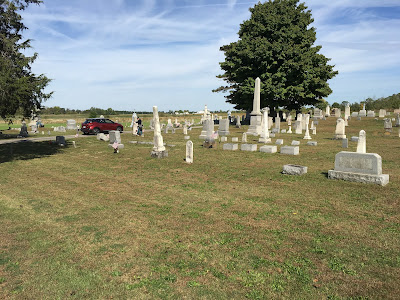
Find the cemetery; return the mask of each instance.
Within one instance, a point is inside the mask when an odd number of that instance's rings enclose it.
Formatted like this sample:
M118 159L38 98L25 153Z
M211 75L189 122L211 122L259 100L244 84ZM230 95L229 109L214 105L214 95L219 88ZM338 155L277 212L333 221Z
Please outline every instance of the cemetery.
M88 6L81 1L62 1L20 0L9 0L0 2L1 43L0 97L0 299L400 299L400 107L400 94L377 98L371 94L389 93L397 88L395 49L396 40L385 41L394 31L376 38L394 19L395 4L385 8L376 4L317 4L307 0L312 9L299 1L280 0L244 2L166 1L95 1ZM315 7L326 50L321 53L311 12ZM30 46L38 36L44 59L34 69L30 66L39 56ZM238 16L250 18L235 28ZM344 75L330 86L328 82L343 71ZM220 57L226 58L218 64L222 74L215 74ZM237 41L230 40L237 33Z
M363 117L360 121L353 119L337 131L337 118L332 116L313 124L319 131L309 141L303 140L307 130L299 124L300 134L277 132L271 137L275 124L267 124L255 114L257 125L213 125L206 116L193 115L178 119L179 123L194 119L191 127L174 128L176 133L161 131L162 124L168 127L170 116L155 118L151 114L140 116L144 122L144 136L134 135L129 127L130 116L117 117L127 129L121 134L114 132L92 136L74 135L75 130L51 133L51 138L61 141L65 146L47 141L0 144L2 183L1 210L3 223L0 274L3 292L21 289L21 295L61 297L75 293L81 297L87 297L101 287L103 295L138 298L148 294L152 298L168 296L172 297L247 298L254 294L269 297L296 297L300 287L303 297L314 298L332 295L340 296L363 295L374 298L385 294L389 299L398 288L399 250L398 202L400 183L398 153L400 138L396 129L388 133L385 120ZM213 136L214 148L203 147L213 132L224 134ZM336 134L350 136L345 149ZM280 129L289 129L288 121L280 120ZM306 114L300 117L305 127L310 116ZM42 135L29 133L28 141ZM119 153L114 153L112 146L118 144ZM73 138L61 139L62 133ZM259 131L258 137L248 132ZM307 146L314 141L315 147Z

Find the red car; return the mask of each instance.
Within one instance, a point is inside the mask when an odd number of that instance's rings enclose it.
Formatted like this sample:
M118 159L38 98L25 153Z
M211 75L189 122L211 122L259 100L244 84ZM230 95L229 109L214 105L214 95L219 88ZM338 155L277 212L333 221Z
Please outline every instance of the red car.
M93 133L96 134L102 132L106 132L114 130L123 131L123 125L114 122L108 119L102 118L89 118L91 119L87 119L82 123L81 127L81 131L85 134Z

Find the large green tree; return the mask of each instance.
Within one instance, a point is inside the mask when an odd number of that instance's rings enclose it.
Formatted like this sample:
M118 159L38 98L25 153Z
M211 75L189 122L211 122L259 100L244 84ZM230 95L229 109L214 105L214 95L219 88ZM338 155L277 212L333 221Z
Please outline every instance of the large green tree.
M316 33L315 28L310 26L313 21L310 10L298 0L271 0L264 3L259 3L250 9L251 17L240 25L239 40L228 45L223 46L219 49L225 53L225 61L220 64L223 74L216 76L226 81L228 85L219 87L213 92L230 92L226 97L228 102L234 104L236 109L250 110L252 107L255 78L260 77L261 81L261 107L269 106L272 111L278 108L293 109L299 109L305 105L317 105L321 100L332 92L327 81L339 73L333 70L333 66L328 64L329 59L319 53L321 46L313 46L316 39Z
M32 111L40 109L42 101L51 97L52 93L46 93L43 91L50 81L46 76L33 74L30 67L37 57L37 52L30 56L25 56L24 51L31 47L30 40L24 40L22 34L26 27L22 22L22 18L18 11L24 10L29 4L40 4L42 0L0 0L0 116L4 119L12 119L19 110L25 117L29 117Z

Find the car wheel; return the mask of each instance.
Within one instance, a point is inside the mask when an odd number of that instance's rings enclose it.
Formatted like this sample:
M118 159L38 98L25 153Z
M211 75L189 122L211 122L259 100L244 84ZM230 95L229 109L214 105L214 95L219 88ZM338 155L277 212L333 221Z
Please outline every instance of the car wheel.
M93 133L97 135L99 132L100 134L100 129L98 128L94 128L93 131Z
M116 130L122 132L122 128L120 126L116 128Z

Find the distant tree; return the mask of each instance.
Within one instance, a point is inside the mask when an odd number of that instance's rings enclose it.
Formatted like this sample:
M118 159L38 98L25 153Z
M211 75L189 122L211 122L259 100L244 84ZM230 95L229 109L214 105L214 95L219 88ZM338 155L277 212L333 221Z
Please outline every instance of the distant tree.
M334 102L332 105L333 108L340 108L340 104L338 102Z
M44 88L49 84L50 80L42 74L37 76L31 72L31 64L37 59L37 53L30 57L24 55L24 51L30 47L31 40L23 40L22 33L27 28L22 22L22 16L17 12L23 10L30 4L41 4L42 0L1 0L0 3L0 116L4 119L12 119L20 108L24 117L29 117L32 111L41 108L41 103L51 97L52 92L47 94L43 92Z
M315 105L332 92L327 81L338 74L328 62L330 59L319 53L321 46L313 46L316 39L316 33L315 28L310 26L313 21L311 13L303 3L298 4L299 0L271 0L264 3L259 3L250 9L251 17L240 25L239 40L228 45L223 46L219 49L225 53L225 61L219 64L224 73L218 76L229 84L218 88L213 92L230 92L226 97L228 102L234 104L236 109L252 109L255 77L261 77L261 107L268 106L272 111L280 107L290 110L294 109L298 110L305 105Z

